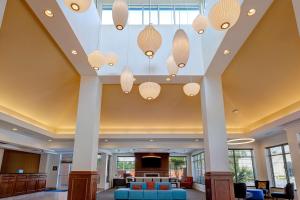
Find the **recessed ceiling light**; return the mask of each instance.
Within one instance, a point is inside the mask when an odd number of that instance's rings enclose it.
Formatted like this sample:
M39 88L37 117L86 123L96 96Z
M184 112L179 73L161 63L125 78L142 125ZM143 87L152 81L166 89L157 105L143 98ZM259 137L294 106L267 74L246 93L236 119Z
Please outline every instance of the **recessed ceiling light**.
M148 140L151 142L154 142L154 140L152 139Z
M172 78L168 77L167 76L166 81L170 81L171 79Z
M235 114L239 113L239 110L237 109L235 109L231 111Z
M228 49L224 50L224 55L228 55L232 52Z
M18 131L18 128L12 128L12 131Z
M195 142L199 142L199 139L195 139Z
M253 9L253 8L248 11L248 16L251 16L255 14L256 13L256 9Z
M48 142L52 142L53 140L52 139L48 139Z
M110 140L106 139L103 141L107 142Z
M78 53L76 50L72 50L72 54L75 55L79 54Z
M52 11L48 9L44 11L44 14L48 17L52 18L54 15Z

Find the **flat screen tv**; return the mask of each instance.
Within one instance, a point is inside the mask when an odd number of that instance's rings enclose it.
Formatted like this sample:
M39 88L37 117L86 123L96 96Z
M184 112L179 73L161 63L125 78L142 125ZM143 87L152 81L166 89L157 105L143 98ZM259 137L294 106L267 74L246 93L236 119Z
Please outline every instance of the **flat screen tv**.
M143 157L142 160L142 167L145 168L160 168L161 166L161 158L159 157Z

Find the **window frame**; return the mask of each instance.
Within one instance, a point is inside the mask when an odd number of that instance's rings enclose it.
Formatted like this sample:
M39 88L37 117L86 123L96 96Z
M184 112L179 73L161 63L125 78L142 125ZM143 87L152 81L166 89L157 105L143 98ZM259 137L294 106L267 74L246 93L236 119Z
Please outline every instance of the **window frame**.
M253 180L253 185L249 185L249 187L255 186L256 174L256 170L255 166L254 155L253 151L255 151L251 148L229 148L228 151L233 151L234 172L233 172L235 176L235 180L233 181L237 182L237 173L236 160L235 151L242 151L240 150L250 151L251 155L252 164ZM228 155L228 160L230 157L230 155Z
M290 145L287 143L283 143L285 144L281 144L267 147L266 148L268 155L269 163L271 172L271 176L272 180L273 188L284 188L282 187L278 187L276 184L274 172L274 168L272 160L272 156L275 156L282 155L283 159L284 165L285 176L287 183L290 183L290 177L288 172L287 163L286 155L289 154L291 155L291 153L286 153L285 148L283 148L287 145L288 146ZM281 154L277 154L273 155L271 153L271 149L276 147L280 147L281 149Z
M205 185L205 182L201 182L201 180L198 181L198 180L197 176L202 177L200 176L205 177L205 170L206 172L205 165L205 152L204 151L197 153L191 156L192 171L193 177L197 180L193 181L198 184Z

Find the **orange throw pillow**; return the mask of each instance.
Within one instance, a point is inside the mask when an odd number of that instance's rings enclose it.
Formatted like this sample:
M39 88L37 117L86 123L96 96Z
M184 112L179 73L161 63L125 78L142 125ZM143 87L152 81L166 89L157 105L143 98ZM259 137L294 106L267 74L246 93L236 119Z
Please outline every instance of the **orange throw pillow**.
M155 182L146 182L147 186L147 190L154 190L155 188Z
M167 185L160 185L159 189L162 190L169 190L169 186Z
M132 188L134 190L142 190L142 185L133 185Z

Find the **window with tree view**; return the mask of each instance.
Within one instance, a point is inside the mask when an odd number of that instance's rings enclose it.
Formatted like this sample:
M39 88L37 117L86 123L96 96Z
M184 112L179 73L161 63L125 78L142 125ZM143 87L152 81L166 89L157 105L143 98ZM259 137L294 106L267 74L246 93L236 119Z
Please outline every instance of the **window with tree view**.
M254 186L255 177L253 161L253 151L249 149L232 149L230 150L229 151L229 158L230 168L233 173L234 173L234 182L239 183L246 183L247 186Z
M270 164L271 168L273 183L275 187L283 188L288 183L294 183L295 185L295 178L293 174L292 164L290 152L289 147L286 143L285 145L281 145L268 148L267 148L270 160Z
M192 156L192 167L194 180L196 183L203 184L204 186L205 182L204 180L205 172L205 167L204 152L202 152L198 154Z
M135 174L135 157L117 157L117 165L118 177L123 177L125 173L126 174L131 174L129 175L134 176Z
M187 172L187 163L186 156L171 156L169 159L170 177L175 177L179 179L180 179L185 176L186 176Z

